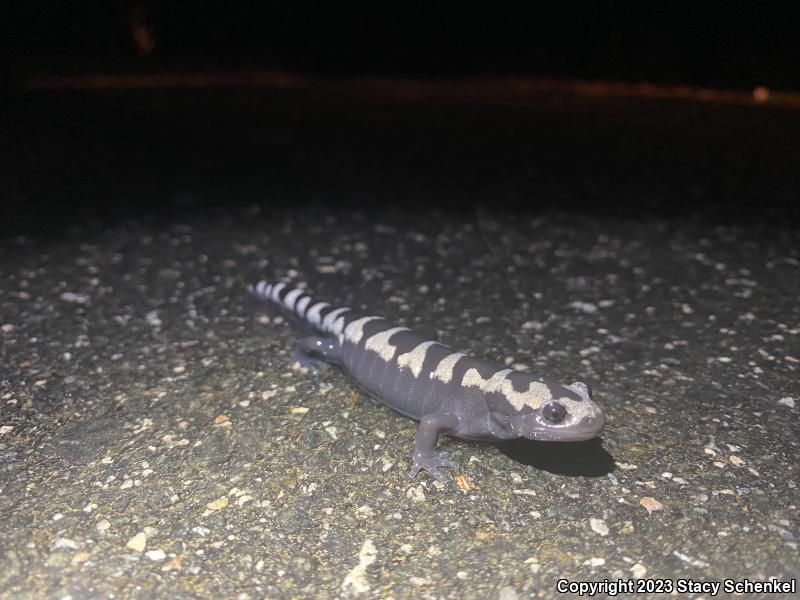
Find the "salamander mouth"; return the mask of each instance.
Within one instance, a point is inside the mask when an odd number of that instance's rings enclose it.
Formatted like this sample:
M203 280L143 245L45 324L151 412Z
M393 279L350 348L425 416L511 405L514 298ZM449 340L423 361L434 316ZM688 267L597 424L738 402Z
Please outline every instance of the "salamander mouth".
M578 430L564 429L556 431L548 430L534 431L529 434L524 436L527 439L535 441L584 441L592 439L598 435L600 431L584 431Z
M606 415L602 412L598 412L590 416L583 418L579 423L561 426L545 425L538 423L534 426L522 431L522 435L527 439L538 441L586 441L598 436L602 431L606 423Z

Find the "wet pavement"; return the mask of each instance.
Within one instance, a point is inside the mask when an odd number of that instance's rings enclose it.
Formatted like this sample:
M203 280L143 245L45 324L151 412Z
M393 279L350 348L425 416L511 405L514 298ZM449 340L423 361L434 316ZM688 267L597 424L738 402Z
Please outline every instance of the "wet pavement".
M11 598L289 598L293 597L498 598L553 597L558 580L739 579L788 581L799 575L798 406L800 399L800 237L789 204L796 192L789 134L797 113L688 103L550 98L447 109L440 99L360 104L243 91L216 95L35 95L18 99L22 116L12 129L26 140L4 176L11 209L0 248L0 596ZM569 381L586 380L609 419L601 439L572 444L517 442L494 445L449 439L440 442L461 465L447 487L424 474L407 479L417 424L362 396L335 368L313 375L292 367L293 334L289 326L246 295L245 285L263 276L304 283L322 300L371 309L466 352Z

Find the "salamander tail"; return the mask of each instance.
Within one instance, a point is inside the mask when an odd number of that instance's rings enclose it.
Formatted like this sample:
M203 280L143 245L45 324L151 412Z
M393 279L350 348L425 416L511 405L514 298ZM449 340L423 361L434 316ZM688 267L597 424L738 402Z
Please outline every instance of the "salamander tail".
M334 307L324 302L314 302L309 294L300 288L288 286L282 282L272 284L263 280L247 287L253 296L260 300L266 301L285 314L309 328L315 331L329 333L333 332L340 333L341 329L338 317L351 309Z

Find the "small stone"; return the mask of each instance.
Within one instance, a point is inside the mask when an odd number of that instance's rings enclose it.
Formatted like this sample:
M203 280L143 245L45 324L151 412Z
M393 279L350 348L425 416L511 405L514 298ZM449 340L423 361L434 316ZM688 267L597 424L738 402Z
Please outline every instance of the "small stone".
M406 492L406 498L410 499L415 502L424 502L426 498L423 490L421 486L411 486Z
M640 563L635 563L631 569L632 575L633 573L634 578L641 579L646 575L647 571L646 567Z
M161 549L154 549L156 550L147 551L145 554L150 560L154 561L158 561L165 560L166 556L165 552Z
M603 557L593 557L583 562L583 564L592 567L597 567L605 565L606 561Z
M158 315L158 310L153 310L148 312L145 316L146 322L153 327L159 327L163 324Z
M211 502L206 505L208 509L215 510L221 510L225 508L229 505L229 499L225 496L223 496Z
M128 540L126 547L136 552L140 552L144 551L147 542L147 538L144 532L139 532Z
M519 596L516 590L510 586L507 586L500 589L498 596L498 600L518 600Z
M0 327L0 331L1 329L3 333L10 333L14 331L15 327L12 323L6 323L1 326Z
M791 397L783 397L785 398L781 398L778 402L779 405L782 405L792 409L795 408L795 399Z
M101 519L95 526L95 527L98 531L103 532L107 531L111 526L111 522L106 519Z
M609 533L609 529L607 525L603 519L595 518L590 518L589 522L591 529L597 533L602 536L607 536Z
M576 309L581 311L587 314L592 314L598 312L598 307L591 303L578 301L574 301L569 306Z
M616 462L616 466L623 470L634 470L638 468L636 465L628 463L622 462Z
M60 537L55 540L53 544L53 549L66 549L75 550L80 547L78 543L73 540L68 538Z
M60 297L63 300L70 303L85 304L89 303L90 299L88 295L71 292L63 292Z

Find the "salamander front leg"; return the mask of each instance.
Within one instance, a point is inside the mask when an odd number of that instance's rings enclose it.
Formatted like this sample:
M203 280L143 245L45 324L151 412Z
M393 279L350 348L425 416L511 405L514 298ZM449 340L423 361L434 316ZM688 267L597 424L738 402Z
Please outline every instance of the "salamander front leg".
M326 338L315 336L308 336L303 338L299 341L294 353L294 359L299 363L301 367L307 368L315 374L328 363L335 364L339 362L340 352L338 341L334 338Z
M447 413L435 413L422 416L416 438L416 445L412 457L413 465L408 478L414 478L422 468L442 483L447 483L447 477L439 471L439 467L458 467L458 463L448 459L446 452L436 452L435 448L439 434L458 431L459 420L457 416Z

